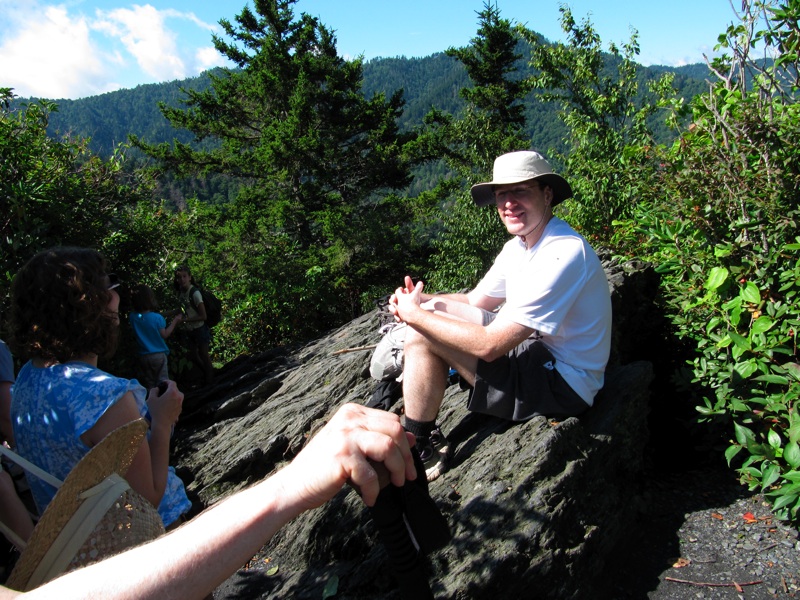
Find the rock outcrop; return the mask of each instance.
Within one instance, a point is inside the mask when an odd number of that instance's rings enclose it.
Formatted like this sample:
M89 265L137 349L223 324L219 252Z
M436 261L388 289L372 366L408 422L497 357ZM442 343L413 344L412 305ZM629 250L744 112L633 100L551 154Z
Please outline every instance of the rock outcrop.
M449 522L453 536L451 544L429 555L427 562L432 590L437 598L527 597L546 598L602 597L602 576L610 557L625 535L626 513L621 507L635 505L647 434L651 362L630 360L639 353L637 344L617 342L605 387L588 413L558 423L539 418L516 424L467 412L466 395L457 385L449 387L439 421L455 448L450 471L430 485L430 493ZM188 396L176 438L175 463L199 509L269 474L296 454L310 435L344 402L366 403L376 383L367 377L370 351L335 352L377 343L377 313L369 313L309 345L238 358L219 372L216 386ZM215 598L400 598L391 563L379 541L369 513L353 490L345 489L323 508L301 516L278 533L249 564L215 593ZM652 330L652 277L640 267L606 265L616 311L633 306L638 318L614 316L630 330ZM615 339L628 339L617 327ZM402 411L402 400L391 410Z

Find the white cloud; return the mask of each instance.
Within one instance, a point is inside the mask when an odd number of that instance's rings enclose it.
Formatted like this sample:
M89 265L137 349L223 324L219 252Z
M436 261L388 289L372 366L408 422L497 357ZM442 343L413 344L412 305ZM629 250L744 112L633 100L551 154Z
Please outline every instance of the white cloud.
M174 10L168 10L164 11L165 15L171 17L175 17L185 19L190 21L199 27L213 33L219 33L220 29L219 25L212 23L207 23L198 18L193 12L186 13Z
M219 32L219 26L204 22L193 13L171 9L159 10L148 4L96 11L90 14L80 12L81 2L48 5L32 0L0 0L0 87L12 87L18 96L38 96L55 99L83 97L148 82L157 82L194 76L207 69L228 63L209 44L211 32Z
M130 9L117 9L109 11L97 11L98 19L91 27L96 30L121 41L125 48L135 59L140 68L155 81L179 79L195 75L209 68L226 64L225 60L211 47L206 46L197 48L179 42L177 30L167 25L168 20L178 20L180 25L190 24L198 29L210 32L219 32L219 27L215 24L209 24L200 19L192 12L183 12L172 9L158 10L149 4L144 5L135 5Z
M32 3L22 9L20 4L15 11L6 15L5 33L12 33L7 37L3 35L0 45L0 86L13 87L16 94L22 96L38 96L50 98L66 98L108 91L108 70L101 59L99 48L90 40L88 23L84 17L71 18L63 6L51 6L43 9Z
M140 68L156 81L185 78L186 74L186 67L178 52L175 33L166 28L164 21L165 13L149 5L142 6L134 5L132 9L117 9L110 11L98 11L98 20L92 25L93 29L100 31L111 37L119 38L127 50L136 60Z
M216 67L223 66L230 66L229 61L218 52L215 47L211 46L198 48L195 54L196 67L196 73Z

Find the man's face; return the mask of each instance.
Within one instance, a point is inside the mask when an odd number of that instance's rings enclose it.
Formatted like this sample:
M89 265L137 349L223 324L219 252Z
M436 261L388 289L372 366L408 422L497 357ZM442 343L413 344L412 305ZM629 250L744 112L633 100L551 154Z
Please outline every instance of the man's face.
M188 290L191 286L191 277L189 273L185 271L176 271L175 275L175 279L177 283L181 290Z
M550 188L543 188L535 181L495 186L495 200L499 216L510 234L526 238L529 247L533 244L527 239L529 235L535 232L541 232L549 214L549 205L552 195Z

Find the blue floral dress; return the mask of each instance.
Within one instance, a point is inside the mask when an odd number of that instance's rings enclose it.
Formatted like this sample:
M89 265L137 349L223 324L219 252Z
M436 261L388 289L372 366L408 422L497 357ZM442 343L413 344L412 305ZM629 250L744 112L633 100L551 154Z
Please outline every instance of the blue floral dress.
M146 389L136 381L118 378L84 362L72 362L40 368L29 362L22 367L12 388L11 419L19 454L59 479L64 480L69 472L89 450L80 437L94 426L107 409L119 400L128 392L132 392L141 416L146 414ZM166 489L158 510L165 526L169 526L192 505L187 497L183 483L173 469L169 467ZM33 476L29 476L29 483L36 504L41 514L55 495L55 488Z

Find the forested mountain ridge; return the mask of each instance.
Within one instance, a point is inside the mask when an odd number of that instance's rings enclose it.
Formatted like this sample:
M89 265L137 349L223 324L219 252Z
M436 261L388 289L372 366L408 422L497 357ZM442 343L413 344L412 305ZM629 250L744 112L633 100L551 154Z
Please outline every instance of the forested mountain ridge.
M119 143L126 143L128 134L133 133L152 144L175 139L189 143L193 137L188 132L175 130L161 113L158 106L161 101L171 106L179 106L184 97L182 89L206 89L209 84L208 73L193 78L139 86L76 100L54 100L58 108L50 117L48 133L53 136L66 133L90 139L89 148L101 157L109 157ZM364 62L363 92L368 97L377 92L391 93L398 89L403 89L406 106L399 124L401 128L409 128L421 124L424 116L434 107L447 113L458 114L465 104L458 92L471 84L462 64L442 52L421 58L377 58ZM555 106L537 102L529 102L526 108L532 146L545 150L560 146L564 133L563 124L557 119ZM653 79L666 70L676 73L675 84L681 95L688 98L704 90L707 84L699 77L708 70L703 64L676 67L642 67L640 76L645 80ZM661 142L670 134L658 121L652 125ZM530 69L523 63L520 69L520 76L526 75ZM33 100L17 98L16 104Z

